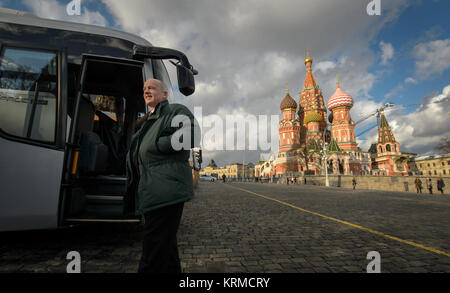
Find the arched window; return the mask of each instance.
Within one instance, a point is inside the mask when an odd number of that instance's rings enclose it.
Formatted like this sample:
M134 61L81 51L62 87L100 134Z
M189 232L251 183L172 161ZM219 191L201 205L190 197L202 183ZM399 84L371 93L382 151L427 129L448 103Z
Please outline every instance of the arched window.
M382 153L383 152L382 147L381 145L379 148L379 152Z
M387 152L391 152L391 145L389 144L386 145L386 150Z

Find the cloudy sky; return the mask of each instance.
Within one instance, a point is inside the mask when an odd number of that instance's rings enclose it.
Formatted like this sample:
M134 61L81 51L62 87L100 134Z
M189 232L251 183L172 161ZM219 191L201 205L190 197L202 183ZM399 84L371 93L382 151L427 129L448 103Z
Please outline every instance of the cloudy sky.
M305 76L304 58L309 47L313 61L313 72L327 102L336 89L336 74L339 74L341 88L351 94L355 104L351 112L354 122L363 119L387 101L397 105L385 114L403 151L424 154L434 153L433 148L443 136L450 135L450 23L448 19L450 0L381 0L381 15L367 15L368 0L281 0L275 1L253 0L190 0L182 1L160 0L81 0L81 16L68 16L65 9L70 0L0 0L0 6L32 12L41 17L87 23L110 27L138 34L157 46L174 48L185 52L199 73L196 77L196 94L185 98L175 91L175 101L191 108L201 106L204 119L229 115L280 115L279 105L285 95L287 82L291 96L298 102ZM257 162L261 154L271 150L248 151L204 151L206 164L212 157L220 165L235 162ZM376 127L357 138L364 152L377 140ZM376 125L376 120L372 118L357 125L356 134ZM277 151L278 137L273 137L274 151ZM234 129L224 129L223 133L234 133ZM168 64L169 71L175 79L173 68ZM246 128L245 137L253 137Z

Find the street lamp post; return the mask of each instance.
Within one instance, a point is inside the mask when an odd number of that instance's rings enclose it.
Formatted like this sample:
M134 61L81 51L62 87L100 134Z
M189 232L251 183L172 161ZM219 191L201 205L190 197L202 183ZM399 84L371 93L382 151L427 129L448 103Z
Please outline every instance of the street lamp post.
M327 163L328 155L328 150L327 148L328 144L326 141L326 133L328 129L328 125L324 130L323 135L323 157L325 173L325 186L329 187L328 168L328 161Z
M328 159L328 154L327 145L329 145L325 142L324 141L323 148L323 157L325 172L325 186L329 186L328 170L327 157Z

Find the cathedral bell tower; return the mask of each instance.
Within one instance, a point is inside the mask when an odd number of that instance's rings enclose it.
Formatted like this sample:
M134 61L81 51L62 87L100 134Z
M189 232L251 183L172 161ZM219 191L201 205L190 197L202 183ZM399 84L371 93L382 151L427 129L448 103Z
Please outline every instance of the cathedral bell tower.
M410 170L408 164L409 158L401 153L400 148L400 144L396 140L390 126L387 121L383 107L380 110L380 120L378 136L378 142L376 145L377 151L377 155L375 159L378 169L384 172L384 175L393 176L404 176L408 174Z
M380 121L378 137L377 150L378 155L381 156L388 154L399 155L401 154L400 149L400 144L396 141L393 133L387 121L383 107L380 110Z
M323 99L322 92L316 82L312 72L312 59L309 55L309 49L305 60L306 74L303 88L300 94L299 117L302 124L301 131L302 143L308 144L315 141L319 144L322 144L323 137L323 133L326 128L326 110Z
M351 96L340 88L339 81L337 81L337 88L335 92L329 100L327 105L329 110L332 111L332 137L336 139L340 149L344 150L358 150L358 148L354 132L355 124L350 115L350 111L353 105L353 100Z
M287 89L285 98L282 101L280 105L280 109L282 112L282 119L279 123L279 152L289 151L297 149L300 147L300 121L296 117L297 104L293 98L289 95L289 89Z

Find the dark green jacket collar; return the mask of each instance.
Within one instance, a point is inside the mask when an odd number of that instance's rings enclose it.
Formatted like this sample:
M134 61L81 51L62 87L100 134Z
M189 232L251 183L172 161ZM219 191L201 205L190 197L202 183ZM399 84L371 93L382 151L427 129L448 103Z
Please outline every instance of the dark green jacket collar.
M168 103L168 101L166 100L161 102L155 107L155 109L154 113L149 116L148 119L149 120L158 119L160 115L162 107L163 109Z

